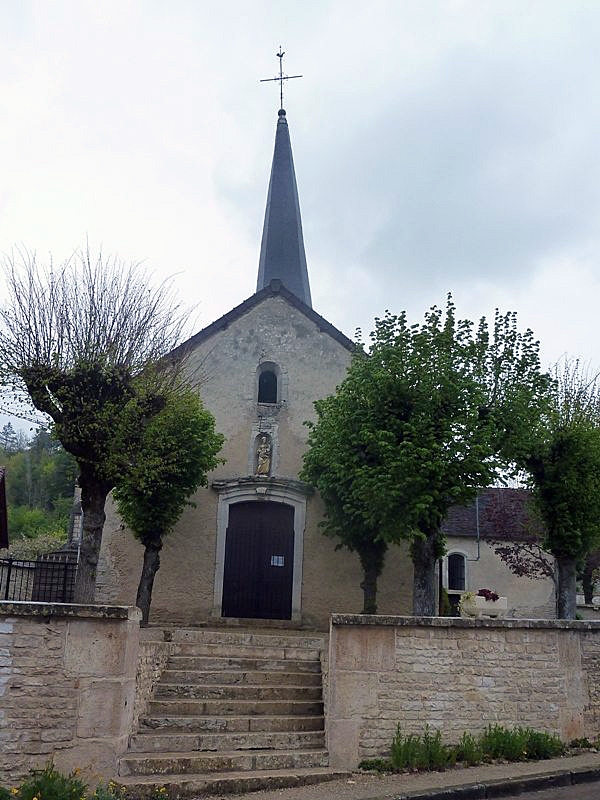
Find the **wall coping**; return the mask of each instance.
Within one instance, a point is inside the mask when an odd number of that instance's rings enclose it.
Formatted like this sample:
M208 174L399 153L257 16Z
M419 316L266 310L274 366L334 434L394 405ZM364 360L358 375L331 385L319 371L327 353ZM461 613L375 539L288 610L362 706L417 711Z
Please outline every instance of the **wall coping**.
M131 606L87 605L79 604L37 602L27 601L0 601L0 617L13 617L17 616L38 617L63 617L87 619L124 620L140 621L142 615L138 608Z
M482 628L515 629L519 628L584 631L600 631L600 620L529 619L517 618L478 618L474 619L457 617L431 617L351 614L333 613L330 618L332 626L387 626L425 628Z

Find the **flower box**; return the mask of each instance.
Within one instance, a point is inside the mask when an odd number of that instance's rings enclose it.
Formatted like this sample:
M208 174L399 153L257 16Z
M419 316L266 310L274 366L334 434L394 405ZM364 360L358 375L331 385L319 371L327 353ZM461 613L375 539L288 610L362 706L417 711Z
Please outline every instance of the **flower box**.
M500 597L496 600L488 600L482 596L468 594L471 596L462 597L460 603L460 612L462 617L469 618L474 618L487 617L496 618L505 616L507 612L507 597Z

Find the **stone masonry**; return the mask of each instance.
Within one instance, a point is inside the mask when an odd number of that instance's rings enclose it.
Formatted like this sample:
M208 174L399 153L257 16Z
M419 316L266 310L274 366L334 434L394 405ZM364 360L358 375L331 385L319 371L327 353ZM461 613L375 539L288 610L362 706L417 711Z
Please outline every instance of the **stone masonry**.
M0 602L0 784L10 786L22 779L31 767L41 767L52 758L56 767L66 772L80 767L84 778L92 782L111 779L116 773L116 758L126 749L133 718L140 612L134 608L32 603Z
M425 725L441 730L446 740L457 741L463 731L480 732L489 724L499 723L509 727L521 725L558 734L565 742L576 737L597 735L600 731L600 623L535 620L475 620L346 615L333 614L330 631L329 702L327 722L328 746L332 767L354 769L362 759L388 753L398 723L405 733L423 733Z

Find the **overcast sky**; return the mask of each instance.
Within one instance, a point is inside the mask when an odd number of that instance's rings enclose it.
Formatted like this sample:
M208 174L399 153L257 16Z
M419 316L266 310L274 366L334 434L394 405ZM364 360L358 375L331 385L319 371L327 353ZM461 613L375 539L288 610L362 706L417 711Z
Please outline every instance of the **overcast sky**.
M197 305L195 329L200 329L255 292L262 226L279 101L278 84L258 82L277 73L279 44L285 49L284 72L304 76L286 84L284 100L292 140L314 309L352 338L356 326L370 331L374 316L406 309L414 321L452 290L461 315L475 318L499 308L518 311L522 327L531 327L541 340L544 363L567 353L599 366L600 226L600 2L577 0L387 0L262 0L168 0L0 0L0 252L8 254L20 245L58 262L86 243L145 265L159 277L174 276L183 302Z

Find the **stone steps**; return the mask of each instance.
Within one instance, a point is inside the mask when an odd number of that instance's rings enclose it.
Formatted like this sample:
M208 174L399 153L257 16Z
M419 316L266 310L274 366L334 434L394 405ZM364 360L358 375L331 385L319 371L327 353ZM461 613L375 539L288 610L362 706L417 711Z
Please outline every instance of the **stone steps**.
M211 656L247 658L259 658L283 660L314 661L319 660L319 649L304 649L295 645L285 646L272 646L256 644L241 645L237 647L229 644L230 652L224 651L228 645L217 644L208 642L184 641L174 642L173 655L188 656Z
M162 752L222 751L245 750L284 750L323 749L325 745L324 731L297 731L273 731L213 733L181 732L150 732L138 733L131 738L130 752L141 753Z
M283 634L267 632L217 630L204 628L193 628L191 629L175 629L169 632L165 638L172 642L206 644L224 646L230 645L237 650L241 647L250 646L258 646L262 648L270 648L279 647L284 648L297 647L306 650L321 650L324 642L323 634L311 636L301 632L287 631Z
M183 796L201 793L222 793L248 791L261 788L280 788L325 780L339 775L328 769L328 755L325 744L320 653L325 647L324 637L302 633L200 629L164 631L164 639L170 642L171 654L145 714L140 718L137 733L131 737L129 750L119 761L119 781L136 797L150 796L157 786L164 786L170 794Z
M169 665L162 675L161 680L161 686L174 684L231 685L285 685L321 687L322 681L320 673L314 672L302 672L234 669L219 671L208 671L197 669L183 669L173 668Z
M322 697L322 686L268 685L264 686L230 684L222 685L203 685L199 683L161 683L155 694L156 700L189 698L190 699L241 700L248 701L252 700L267 701L311 701L320 702Z
M259 671L273 673L281 671L285 672L292 671L296 674L301 672L316 673L320 675L320 662L316 659L311 661L286 659L224 656L196 656L172 655L168 662L167 669L178 670L207 671L215 670L220 671L234 670L245 671Z
M173 774L203 774L217 772L266 770L273 769L319 768L328 766L328 754L323 748L312 750L284 751L262 750L251 751L195 752L129 753L121 759L121 775L148 775L161 776Z
M150 701L149 706L150 715L187 716L187 715L202 716L240 715L244 716L269 714L280 716L296 715L300 716L323 715L323 702L276 700L271 701L259 700L221 699L162 699Z
M308 769L252 771L213 773L207 776L174 774L162 776L158 783L155 776L125 776L119 779L120 784L124 786L130 795L142 800L144 798L154 798L157 786L164 786L170 797L180 797L211 794L235 794L255 791L263 789L270 790L289 788L329 781L344 777L347 773L334 771L327 768L310 768Z
M278 716L274 715L262 716L196 716L192 715L184 716L157 716L141 717L139 723L139 731L143 733L151 731L164 732L187 732L194 733L213 732L247 732L270 731L280 732L289 731L311 731L324 729L324 716Z

